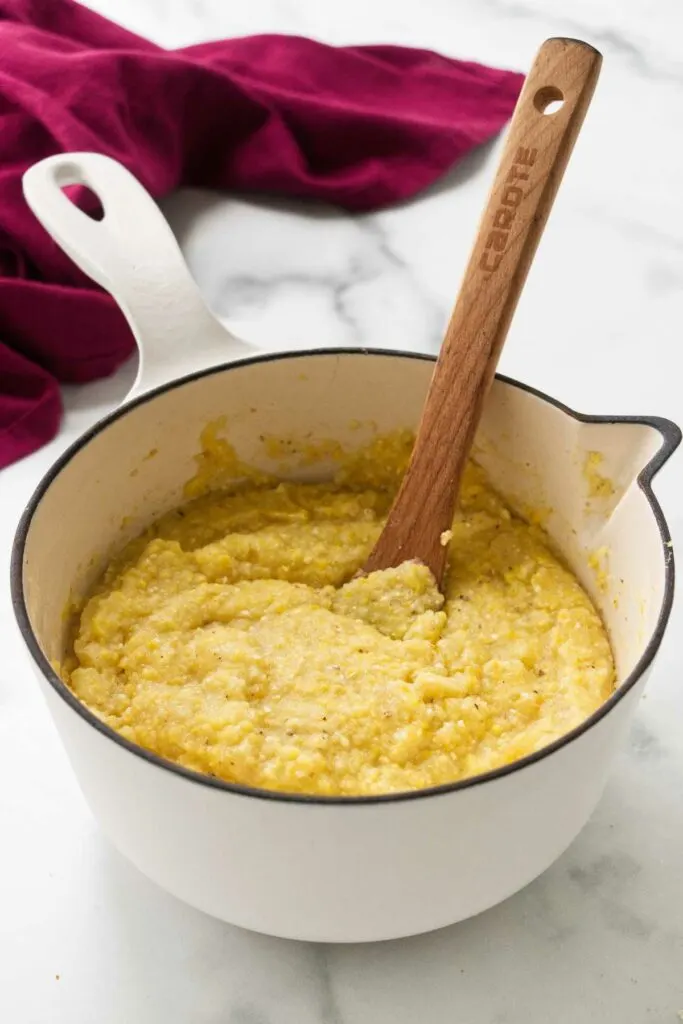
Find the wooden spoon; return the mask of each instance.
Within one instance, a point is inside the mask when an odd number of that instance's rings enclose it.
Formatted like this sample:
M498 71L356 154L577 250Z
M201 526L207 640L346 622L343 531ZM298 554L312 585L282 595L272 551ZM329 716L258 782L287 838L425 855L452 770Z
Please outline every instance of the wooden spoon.
M507 136L504 151L430 385L410 464L381 534L362 571L367 572L388 568L416 559L428 566L441 586L447 555L444 533L451 526L461 478L505 338L546 221L597 82L603 57L590 45L573 39L551 38L541 46L519 98Z

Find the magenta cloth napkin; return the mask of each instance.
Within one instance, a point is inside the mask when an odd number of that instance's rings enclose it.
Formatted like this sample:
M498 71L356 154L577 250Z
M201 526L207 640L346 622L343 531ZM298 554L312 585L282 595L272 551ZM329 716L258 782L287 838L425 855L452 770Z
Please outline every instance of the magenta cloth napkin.
M58 381L85 382L111 373L131 353L134 339L113 300L87 279L53 243L25 205L21 191L21 175L33 162L57 152L86 150L108 154L125 164L156 198L183 185L316 198L355 211L374 210L411 196L435 180L469 150L496 134L510 116L523 80L520 74L449 59L432 52L382 45L335 48L303 38L268 35L209 43L167 52L69 0L0 0L0 469L51 439L59 427L61 408Z

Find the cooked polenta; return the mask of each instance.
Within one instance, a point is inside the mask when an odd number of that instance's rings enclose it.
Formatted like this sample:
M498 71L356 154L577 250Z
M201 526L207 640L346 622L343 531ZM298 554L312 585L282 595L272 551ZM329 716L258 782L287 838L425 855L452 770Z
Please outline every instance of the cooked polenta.
M380 532L400 474L378 466L375 484L367 460L356 461L357 474L347 468L330 484L253 481L232 492L206 494L162 518L112 564L80 615L71 666L64 673L75 693L104 721L130 740L188 768L228 781L264 789L322 795L373 795L439 785L491 770L538 750L580 723L606 699L614 687L614 663L603 623L577 580L554 553L542 531L512 514L475 464L468 466L449 542L449 561L443 596L427 568L416 563L354 579Z

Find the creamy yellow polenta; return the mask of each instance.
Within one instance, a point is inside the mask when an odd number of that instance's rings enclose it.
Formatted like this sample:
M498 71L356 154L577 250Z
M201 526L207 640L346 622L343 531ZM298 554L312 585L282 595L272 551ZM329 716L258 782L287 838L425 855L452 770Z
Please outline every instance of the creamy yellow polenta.
M449 566L444 599L426 567L414 563L354 580L379 533L408 450L393 464L388 454L376 465L362 457L330 484L253 482L233 493L207 494L161 519L113 563L81 614L74 646L74 660L64 673L73 690L98 716L130 740L184 766L227 780L267 789L316 794L369 795L433 786L490 770L536 751L583 721L614 689L614 664L604 628L585 591L552 552L543 531L514 516L474 464L468 467L449 543Z

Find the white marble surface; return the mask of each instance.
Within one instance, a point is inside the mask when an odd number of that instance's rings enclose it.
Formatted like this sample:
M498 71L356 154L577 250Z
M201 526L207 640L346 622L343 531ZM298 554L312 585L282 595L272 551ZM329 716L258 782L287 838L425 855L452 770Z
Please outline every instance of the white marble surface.
M57 453L121 397L133 373L130 365L114 379L68 393L65 426L53 445L0 475L0 618L3 640L0 687L0 1021L16 1024L444 1024L675 1024L683 1007L683 755L682 604L678 606L644 702L598 812L567 854L530 888L480 918L428 937L370 947L313 947L242 933L185 907L149 883L107 846L84 806L13 629L5 579L10 540L23 503ZM512 330L501 368L587 412L656 413L683 421L681 336L683 317L683 62L680 57L683 17L678 0L573 0L398 0L249 0L90 0L95 8L168 46L266 30L308 34L331 42L384 41L429 46L460 56L524 70L544 36L564 34L588 38L606 54L602 80ZM449 309L494 166L497 145L475 155L425 198L380 215L353 219L337 212L206 194L177 195L165 205L210 304L243 335L265 346L356 344L435 349ZM680 459L663 472L657 487L678 542L683 534L683 482Z

